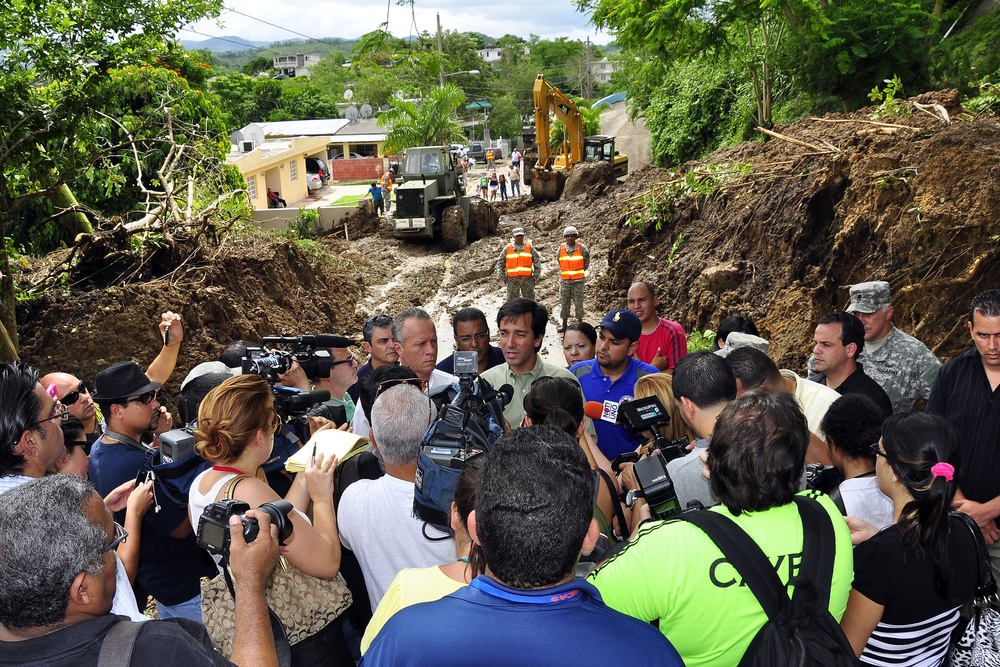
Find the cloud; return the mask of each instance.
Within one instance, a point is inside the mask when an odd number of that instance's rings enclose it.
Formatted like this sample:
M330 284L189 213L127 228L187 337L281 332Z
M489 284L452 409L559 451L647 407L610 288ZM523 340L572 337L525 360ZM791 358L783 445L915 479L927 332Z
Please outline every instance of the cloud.
M473 4L456 0L439 0L434 6L399 6L392 0L381 6L358 0L325 0L310 3L267 0L243 0L237 5L234 0L226 4L242 13L224 10L218 21L202 21L190 26L197 34L187 31L180 33L184 39L198 39L204 36L236 36L256 41L281 41L303 37L319 39L337 37L353 39L375 30L388 19L389 32L397 37L415 36L425 31L431 34L436 32L436 15L440 14L442 29L460 32L479 32L494 37L512 34L527 40L533 34L545 39L569 38L583 41L589 37L594 43L605 44L611 39L588 24L588 16L575 10L570 0L506 0L502 2Z

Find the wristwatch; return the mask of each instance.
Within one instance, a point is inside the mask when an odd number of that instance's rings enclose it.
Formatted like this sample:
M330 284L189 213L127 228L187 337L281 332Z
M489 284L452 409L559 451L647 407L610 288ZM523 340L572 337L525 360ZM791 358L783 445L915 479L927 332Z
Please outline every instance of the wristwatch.
M630 489L626 492L624 503L629 510L633 509L635 504L637 500L643 497L642 491L635 489Z

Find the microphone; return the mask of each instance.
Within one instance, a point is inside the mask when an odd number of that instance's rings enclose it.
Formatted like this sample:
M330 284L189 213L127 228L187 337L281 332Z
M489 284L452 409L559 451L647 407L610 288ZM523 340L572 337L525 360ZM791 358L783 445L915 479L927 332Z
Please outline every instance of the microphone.
M510 403L513 398L514 393L514 389L511 384L504 384L497 390L497 394L500 400L502 406L506 407Z
M596 402L598 401L586 401L584 408L585 415L593 420L599 420L615 424L619 424L618 415L619 403L612 401Z

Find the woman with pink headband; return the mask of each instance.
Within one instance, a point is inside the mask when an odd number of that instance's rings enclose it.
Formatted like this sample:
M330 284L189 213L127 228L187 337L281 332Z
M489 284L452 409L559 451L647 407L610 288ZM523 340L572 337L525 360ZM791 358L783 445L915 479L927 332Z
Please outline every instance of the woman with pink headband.
M883 423L881 440L873 445L879 487L893 502L894 522L855 548L855 577L846 612L840 623L863 665L940 665L945 660L952 632L960 621L960 608L974 595L978 581L977 546L969 526L949 512L958 484L954 481L959 442L959 432L943 418L925 413L894 414Z

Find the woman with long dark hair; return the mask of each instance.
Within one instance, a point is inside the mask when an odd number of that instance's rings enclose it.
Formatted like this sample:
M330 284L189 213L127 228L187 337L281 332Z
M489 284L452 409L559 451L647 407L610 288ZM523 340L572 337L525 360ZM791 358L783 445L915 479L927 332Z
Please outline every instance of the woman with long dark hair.
M842 627L863 664L884 665L939 665L944 661L952 632L959 622L961 606L973 596L977 582L977 549L972 533L962 520L949 515L957 487L955 477L959 440L958 431L943 418L925 413L896 414L884 421L881 440L872 446L877 458L876 473L880 489L892 500L895 522L855 548L855 577Z

